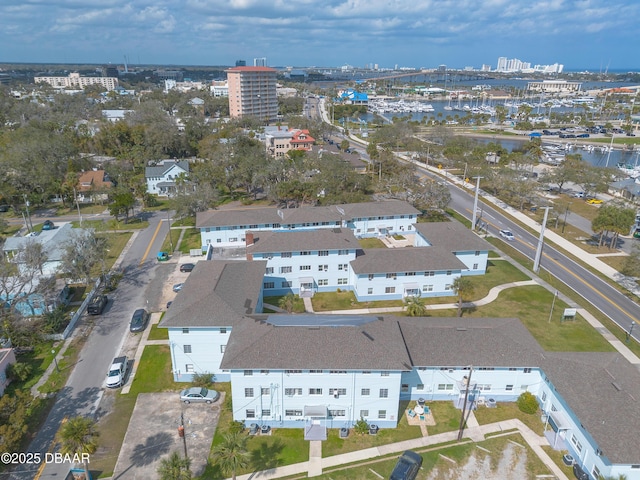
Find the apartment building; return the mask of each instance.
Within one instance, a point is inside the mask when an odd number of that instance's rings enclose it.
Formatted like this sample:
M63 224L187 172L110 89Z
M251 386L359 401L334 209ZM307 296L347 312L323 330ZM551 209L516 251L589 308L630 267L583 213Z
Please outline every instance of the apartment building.
M114 77L82 77L78 72L71 72L68 77L54 76L38 76L34 77L35 83L47 83L56 88L84 88L93 85L100 85L108 91L114 90L118 85L118 78Z
M276 87L277 70L267 67L234 67L227 70L228 91L230 114L232 118L247 116L254 116L266 122L276 121L278 113L278 107Z

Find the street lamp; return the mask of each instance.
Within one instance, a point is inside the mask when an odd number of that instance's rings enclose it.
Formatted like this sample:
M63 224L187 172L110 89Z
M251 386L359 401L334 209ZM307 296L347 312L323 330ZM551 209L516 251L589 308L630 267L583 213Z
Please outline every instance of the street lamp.
M548 207L542 207L545 211L538 241L534 262L533 271L538 274L541 258L544 239L544 235L548 216L549 211L552 207L546 206Z
M626 342L629 343L630 339L632 336L632 334L634 327L637 324L633 321L632 320L629 330L626 335Z
M53 350L50 352L54 355L53 359L55 366L57 372L60 372L59 366L57 362L56 355L55 357L56 353L55 350Z
M473 210L471 227L472 231L475 230L476 226L477 209L478 205L478 198L480 182L480 178L481 179L485 177L478 176L477 177L473 177L477 179L475 193Z

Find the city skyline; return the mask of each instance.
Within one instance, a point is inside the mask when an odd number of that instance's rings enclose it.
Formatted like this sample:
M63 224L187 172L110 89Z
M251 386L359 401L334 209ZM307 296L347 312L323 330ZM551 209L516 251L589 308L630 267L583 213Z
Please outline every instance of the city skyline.
M498 57L522 58L533 64L563 63L566 70L615 71L640 69L634 50L637 40L634 28L640 18L640 4L632 0L577 0L514 2L506 0L418 0L410 3L399 0L344 0L284 2L280 0L268 5L256 0L187 0L179 6L167 0L152 2L145 0L51 0L6 0L0 8L0 62L123 64L126 56L129 64L232 65L240 58L250 64L254 58L266 57L270 66L354 66L377 65L381 68L434 68L441 64L457 69L487 65L495 69Z

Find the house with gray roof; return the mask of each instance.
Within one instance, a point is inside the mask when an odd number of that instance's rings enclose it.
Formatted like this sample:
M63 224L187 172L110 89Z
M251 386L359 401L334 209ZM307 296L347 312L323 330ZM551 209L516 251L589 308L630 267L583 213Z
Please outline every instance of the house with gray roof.
M175 160L162 160L153 165L145 167L145 177L148 193L160 196L168 196L175 192L176 188L176 180L181 177L186 179L189 174L189 165L188 161L184 160L179 161Z

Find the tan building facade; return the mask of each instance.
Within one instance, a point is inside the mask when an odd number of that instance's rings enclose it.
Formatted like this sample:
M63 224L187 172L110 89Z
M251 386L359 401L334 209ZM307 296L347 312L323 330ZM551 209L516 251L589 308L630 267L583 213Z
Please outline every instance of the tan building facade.
M227 70L230 116L234 118L246 116L254 116L266 122L277 120L278 108L276 86L277 70L267 67L235 67Z
M68 88L72 87L79 88L84 88L88 86L97 84L102 86L109 91L114 90L118 85L118 79L114 77L81 77L79 73L70 73L68 77L57 77L39 76L34 78L35 83L47 83L56 88Z

